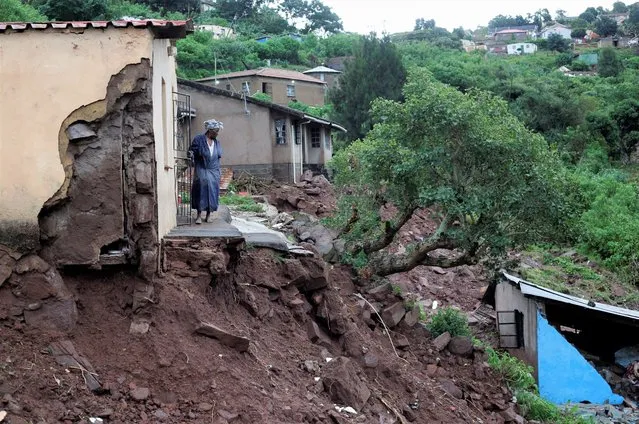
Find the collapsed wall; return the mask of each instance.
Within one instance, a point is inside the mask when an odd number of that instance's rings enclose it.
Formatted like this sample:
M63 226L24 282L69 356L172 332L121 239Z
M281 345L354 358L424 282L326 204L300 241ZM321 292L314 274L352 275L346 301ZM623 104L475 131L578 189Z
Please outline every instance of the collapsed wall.
M150 62L145 59L140 63L127 66L110 79L105 99L82 107L71 113L61 126L59 137L61 159L65 169L65 182L56 195L46 202L39 215L41 246L40 255L56 267L72 265L101 267L101 259L112 258L121 262L142 262L141 271L150 278L156 271L158 245L157 226L155 166Z

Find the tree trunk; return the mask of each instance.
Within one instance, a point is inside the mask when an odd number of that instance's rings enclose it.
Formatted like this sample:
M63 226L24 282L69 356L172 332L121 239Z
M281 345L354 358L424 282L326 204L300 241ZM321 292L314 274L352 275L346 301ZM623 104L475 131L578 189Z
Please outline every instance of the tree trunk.
M466 264L472 264L474 260L473 256L466 253L466 252L452 259L444 257L433 257L428 254L436 249L447 249L451 250L455 248L453 244L445 239L432 242L424 242L419 244L417 248L412 253L402 254L389 254L380 251L370 257L368 266L372 274L380 276L385 276L401 272L407 272L420 265L433 266L437 266L443 268L448 268Z

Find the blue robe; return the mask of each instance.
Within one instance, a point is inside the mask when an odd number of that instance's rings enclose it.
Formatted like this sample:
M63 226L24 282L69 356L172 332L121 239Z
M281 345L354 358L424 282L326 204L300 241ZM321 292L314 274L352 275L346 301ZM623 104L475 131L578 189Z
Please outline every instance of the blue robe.
M195 137L191 145L190 150L193 154L195 170L195 174L191 192L191 207L199 211L207 211L212 212L217 210L218 206L221 174L220 167L220 161L223 152L218 140L214 139L215 150L213 156L211 156L209 147L206 135L200 134Z

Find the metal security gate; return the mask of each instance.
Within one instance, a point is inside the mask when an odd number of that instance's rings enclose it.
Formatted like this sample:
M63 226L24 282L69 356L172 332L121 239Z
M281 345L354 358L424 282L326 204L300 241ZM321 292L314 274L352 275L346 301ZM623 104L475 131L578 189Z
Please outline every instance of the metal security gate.
M499 335L499 346L502 348L509 348L516 349L525 347L524 344L523 318L523 313L517 310L512 311L497 311L497 323Z
M195 111L191 107L190 96L175 92L173 93L174 111L174 136L173 145L175 160L176 181L177 221L177 225L190 225L192 220L191 207L191 190L194 170L188 155L191 139L191 122L195 115Z

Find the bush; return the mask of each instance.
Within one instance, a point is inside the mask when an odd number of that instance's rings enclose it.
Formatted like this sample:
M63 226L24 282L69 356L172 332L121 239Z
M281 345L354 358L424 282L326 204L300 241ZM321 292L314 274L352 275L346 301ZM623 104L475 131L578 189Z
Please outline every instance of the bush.
M533 375L533 368L529 366L517 358L512 356L506 352L501 353L491 349L487 349L488 355L488 362L491 368L498 372L512 390L519 390L536 391L536 384Z
M446 332L449 332L451 336L470 336L471 334L470 329L468 325L467 318L463 312L453 308L443 308L435 314L427 325L427 327L434 338Z

